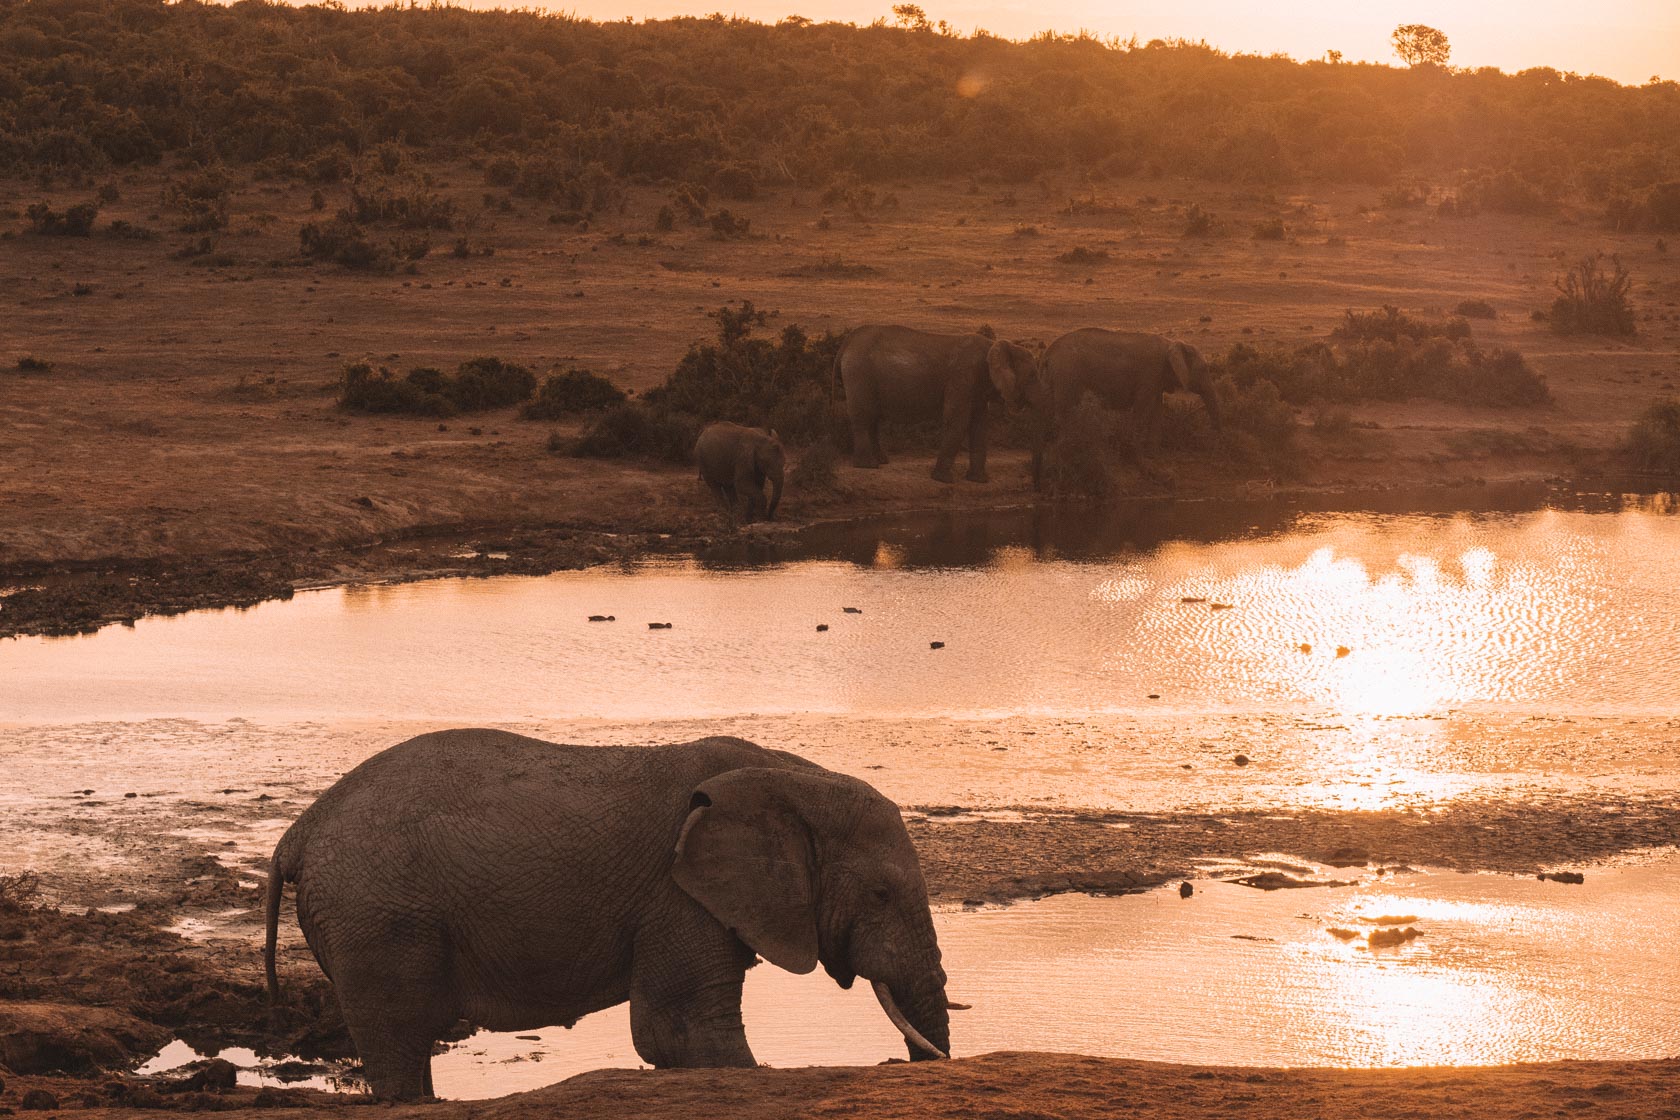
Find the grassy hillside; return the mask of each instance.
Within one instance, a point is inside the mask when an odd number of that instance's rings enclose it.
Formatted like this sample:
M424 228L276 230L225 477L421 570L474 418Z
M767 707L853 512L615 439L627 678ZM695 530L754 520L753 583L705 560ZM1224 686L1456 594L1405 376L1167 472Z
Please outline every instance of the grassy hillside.
M501 175L539 195L585 178L686 182L745 199L761 185L822 186L841 176L868 180L986 176L1020 182L1052 169L1103 177L1192 175L1223 183L1277 184L1309 178L1389 186L1457 207L1534 211L1565 195L1604 205L1619 224L1673 226L1680 218L1680 185L1652 197L1652 189L1680 176L1680 83L1634 87L1537 68L1514 75L1226 55L1198 44L1104 42L1081 36L1027 41L790 20L776 26L719 18L600 24L557 15L435 7L356 10L243 1L230 5L152 0L8 0L0 4L0 166L80 173L165 159L254 165L259 174L330 181L350 175L354 156L386 141L448 155L507 156Z

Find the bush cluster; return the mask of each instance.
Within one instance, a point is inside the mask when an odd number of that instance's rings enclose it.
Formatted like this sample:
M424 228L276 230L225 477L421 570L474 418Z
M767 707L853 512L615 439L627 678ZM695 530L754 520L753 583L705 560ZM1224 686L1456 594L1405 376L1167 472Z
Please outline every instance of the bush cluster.
M1390 306L1374 312L1348 312L1328 341L1292 348L1258 348L1242 342L1232 347L1217 364L1240 390L1264 380L1274 384L1284 400L1293 404L1429 398L1458 403L1500 406L1538 405L1551 399L1544 377L1531 369L1519 353L1499 347L1484 352L1472 339L1468 323L1463 318L1428 320L1411 317Z
M88 203L71 205L61 212L53 210L45 203L30 204L25 213L31 233L53 236L90 236L99 212L96 204Z
M627 395L606 378L587 370L572 368L561 374L547 376L535 398L521 407L521 416L526 419L550 421L581 413L601 411L624 403Z
M775 430L785 442L796 445L843 439L847 431L831 368L842 336L825 334L813 338L791 323L772 339L753 333L767 324L769 316L747 300L738 308L725 306L710 315L717 324L716 340L693 344L667 379L635 401L615 407L595 421L582 436L574 453L591 457L638 456L686 461L701 425L722 420ZM686 437L679 454L673 449Z
M485 355L462 362L453 375L431 367L415 368L402 378L386 368L359 362L345 367L340 386L339 406L361 412L410 414L440 417L510 406L529 399L536 387L536 378L528 368Z
M178 158L330 183L349 176L352 150L379 153L396 141L442 153L472 149L515 162L510 188L542 192L556 176L527 164L535 153L564 152L557 196L584 182L566 208L588 209L585 169L597 164L609 177L710 184L725 199L749 198L771 180L817 187L846 172L865 182L968 174L1021 182L1045 170L1076 169L1103 175L1197 176L1219 182L1269 184L1300 176L1383 185L1404 173L1477 169L1465 188L1489 207L1525 209L1570 189L1604 201L1680 179L1673 137L1680 134L1680 104L1668 82L1635 87L1538 68L1524 71L1411 69L1223 53L1196 42L1108 42L1089 35L1042 35L1023 43L909 27L785 21L776 26L722 17L598 23L540 10L472 10L452 5L218 4L195 0L59 0L0 5L0 166L90 170Z
M325 223L306 223L299 230L300 251L304 257L332 262L354 270L390 272L401 261L414 261L424 258L430 251L431 243L424 234L416 233L381 238L372 234L343 211Z

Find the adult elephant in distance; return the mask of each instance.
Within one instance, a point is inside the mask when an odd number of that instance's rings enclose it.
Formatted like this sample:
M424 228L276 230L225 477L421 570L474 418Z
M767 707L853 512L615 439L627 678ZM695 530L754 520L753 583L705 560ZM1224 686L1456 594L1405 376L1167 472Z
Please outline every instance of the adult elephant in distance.
M849 332L836 357L836 371L844 387L853 441L853 462L859 468L876 468L886 463L878 431L883 420L910 423L939 420L941 437L931 476L937 481L953 482L954 459L966 440L969 457L967 481L989 482L986 468L989 402L995 393L1010 407L1022 403L1024 390L1038 375L1034 352L1016 344L978 334L941 334L892 325L867 325Z
M1085 327L1060 336L1047 348L1040 362L1043 389L1048 397L1050 410L1058 420L1066 417L1088 393L1112 409L1127 411L1130 416L1131 441L1130 454L1144 474L1161 477L1143 462L1144 449L1153 445L1165 392L1185 390L1200 396L1216 431L1221 424L1217 395L1208 364L1193 346L1159 335ZM1041 477L1043 448L1034 449L1033 464L1035 488Z
M665 747L567 747L500 731L470 729L426 734L377 754L341 778L295 821L276 846L267 891L266 961L271 999L276 990L275 951L282 885L296 882L298 923L335 993L373 1091L386 1100L432 1096L431 1047L460 1019L495 1032L559 1025L628 1000L634 1049L655 1067L755 1066L740 1017L744 972L760 957L799 974L821 965L844 988L865 977L915 1059L947 1056L950 1047L944 971L919 862L897 806L867 784L789 754L722 736Z

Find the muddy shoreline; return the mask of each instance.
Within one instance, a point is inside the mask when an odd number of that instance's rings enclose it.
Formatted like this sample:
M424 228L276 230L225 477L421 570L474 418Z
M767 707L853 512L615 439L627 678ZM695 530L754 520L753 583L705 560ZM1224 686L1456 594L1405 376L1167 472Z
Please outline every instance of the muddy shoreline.
M367 583L410 583L434 579L549 574L660 557L704 559L712 555L749 554L759 562L799 553L801 537L895 517L956 513L993 514L1026 509L1089 508L1036 500L1030 492L989 494L956 491L947 503L824 501L804 517L732 532L714 515L686 511L675 517L628 516L614 529L592 524L542 526L504 522L420 526L358 542L281 548L259 553L42 562L0 565L0 638L85 634L150 617L207 609L242 608L289 598L298 591ZM1354 485L1324 484L1267 489L1262 498L1282 504L1309 497L1343 499L1351 504L1405 490L1460 495L1470 502L1490 483L1485 477ZM1188 485L1173 491L1128 494L1096 509L1113 509L1137 500L1227 501L1254 495L1224 487ZM1566 484L1589 487L1628 482L1624 476L1575 473ZM1565 483L1557 474L1530 472L1497 479L1508 484Z
M170 1038L181 1038L203 1053L241 1045L261 1053L340 1061L353 1055L326 981L303 944L287 901L281 924L281 1005L267 1006L260 964L260 859L231 857L226 843L169 820L158 827L169 846L145 851L147 873L136 883L125 868L43 876L38 904L0 906L0 1061L18 1075L65 1071L91 1077L149 1055ZM1435 810L1158 813L1048 811L1028 808L977 812L954 806L907 807L907 819L936 905L949 908L998 905L1065 892L1128 895L1195 877L1231 879L1266 871L1308 886L1380 877L1401 869L1435 867L1525 876L1556 870L1593 872L1594 864L1643 856L1680 838L1680 798L1587 799L1555 797L1522 806L1503 800L1452 802ZM253 803L246 812L288 817L300 810L297 801ZM82 845L129 839L92 828L78 824L72 831Z

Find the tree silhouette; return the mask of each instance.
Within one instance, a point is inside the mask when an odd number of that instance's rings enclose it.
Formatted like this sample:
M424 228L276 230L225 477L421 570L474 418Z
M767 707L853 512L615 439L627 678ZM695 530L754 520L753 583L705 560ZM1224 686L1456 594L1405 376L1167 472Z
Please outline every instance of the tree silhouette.
M896 22L901 26L915 31L930 31L934 28L923 8L915 4L909 3L900 3L892 7Z
M1451 48L1447 37L1442 31L1423 24L1398 25L1391 37L1396 54L1409 66L1417 66L1421 64L1443 65L1449 60Z

